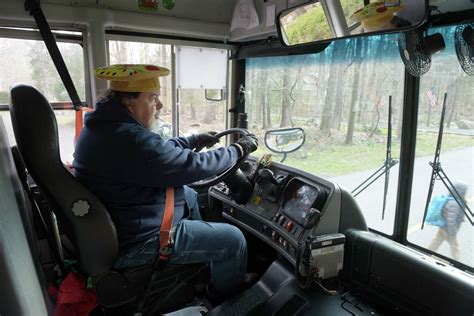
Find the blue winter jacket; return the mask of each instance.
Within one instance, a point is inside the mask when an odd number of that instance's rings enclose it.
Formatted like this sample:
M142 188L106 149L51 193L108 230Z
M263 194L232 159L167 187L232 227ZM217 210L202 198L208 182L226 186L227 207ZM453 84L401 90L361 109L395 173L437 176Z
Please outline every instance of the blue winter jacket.
M159 233L164 208L166 187L171 186L175 187L175 209L174 224L183 217L185 203L183 185L218 174L230 167L238 158L237 149L233 146L225 147L201 153L196 153L192 151L196 144L195 136L174 138L167 141L145 128L129 114L127 110L115 99L108 99L97 104L95 111L85 114L85 125L76 144L73 165L77 178L102 200L107 208L115 225L119 241L120 255L126 253L129 248L145 241Z

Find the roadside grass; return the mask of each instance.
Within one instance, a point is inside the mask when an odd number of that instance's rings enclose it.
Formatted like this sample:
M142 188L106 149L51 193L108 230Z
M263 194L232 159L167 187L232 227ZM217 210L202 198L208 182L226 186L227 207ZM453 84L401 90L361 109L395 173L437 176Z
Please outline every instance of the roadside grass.
M382 166L385 159L386 151L385 135L381 134L365 139L359 137L363 133L359 133L354 139L359 139L352 145L344 145L344 140L336 137L317 142L307 139L307 141L299 151L288 154L287 158L284 163L293 167L301 169L307 172L323 176L336 176L379 167ZM416 156L434 155L437 142L437 133L427 132L418 132L416 143ZM474 137L465 135L453 134L445 134L443 138L442 147L442 152L451 151L451 150L474 146ZM392 158L399 159L400 153L400 143L393 139L392 144ZM258 151L254 155L259 156L268 150L264 146L260 146ZM273 160L277 162L281 161L281 155L274 154Z

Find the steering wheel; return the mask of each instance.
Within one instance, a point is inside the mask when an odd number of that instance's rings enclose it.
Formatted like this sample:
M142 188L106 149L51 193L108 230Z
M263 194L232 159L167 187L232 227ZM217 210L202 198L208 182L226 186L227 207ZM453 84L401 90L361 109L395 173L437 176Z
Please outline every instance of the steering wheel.
M246 154L239 158L231 167L219 174L215 176L188 184L188 186L192 188L197 189L208 187L216 184L220 182L227 177L235 172L250 155ZM250 134L248 130L241 128L230 128L215 135L215 137L220 138L227 135L232 134L243 134L244 136Z

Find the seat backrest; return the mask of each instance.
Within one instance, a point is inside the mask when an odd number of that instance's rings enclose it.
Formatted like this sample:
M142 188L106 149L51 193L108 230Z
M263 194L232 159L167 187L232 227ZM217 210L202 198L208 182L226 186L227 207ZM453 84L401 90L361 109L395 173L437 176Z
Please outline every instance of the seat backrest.
M29 172L45 196L48 203L59 219L67 236L74 242L79 258L78 258L81 270L89 275L96 276L108 271L115 261L118 253L118 242L114 226L106 209L96 196L83 186L63 164L60 159L57 123L52 107L43 95L31 86L21 84L14 86L11 90L11 101L10 110L14 132L18 148Z

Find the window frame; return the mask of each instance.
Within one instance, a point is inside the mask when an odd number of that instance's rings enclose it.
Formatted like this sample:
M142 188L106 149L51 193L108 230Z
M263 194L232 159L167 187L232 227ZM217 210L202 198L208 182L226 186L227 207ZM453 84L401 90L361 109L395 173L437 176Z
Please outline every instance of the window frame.
M420 93L420 78L411 76L404 67L403 102L402 108L403 112L403 116L400 145L400 164L398 176L398 183L396 197L395 215L393 231L391 235L370 227L369 230L422 253L441 259L446 264L465 271L473 272L474 268L450 258L408 241L408 232L414 170L417 131ZM245 60L254 56L245 56L242 67L246 72L246 65ZM269 55L262 54L257 57L269 58L276 55L268 54ZM441 25L430 25L430 27L438 27ZM308 51L303 54L312 54L313 52ZM245 73L243 79L245 83ZM345 40L343 38L336 40ZM462 24L461 22L454 25Z
M91 108L92 96L90 80L86 80L90 78L89 65L89 57L87 53L88 49L86 34L88 33L80 29L60 28L55 28L51 30L55 38L56 42L77 44L82 47L84 64L84 68L85 92L86 100L80 100L87 104ZM26 27L16 27L0 25L0 38L5 38L21 40L35 40L43 42L43 39L38 29ZM75 109L72 101L64 101L60 102L51 102L52 110L66 110ZM0 104L0 111L9 111L9 104ZM73 34L61 33L64 32L76 32L81 34Z
M468 273L473 274L474 268L447 256L417 244L408 240L408 231L411 207L411 201L413 182L413 177L415 172L416 144L420 106L420 97L421 77L413 77L405 70L405 96L403 120L402 130L400 164L404 161L404 168L400 165L400 175L403 173L410 176L404 178L405 184L399 183L394 233L396 230L396 233L392 239L404 245L415 249L436 259L441 259L440 265L452 266ZM430 35L429 29L443 27L454 27L464 24L460 22L455 24L435 25L430 25L426 31ZM454 52L453 59L457 55ZM399 211L405 208L405 212ZM409 93L406 93L407 89L409 89ZM404 127L406 123L409 127ZM439 130L436 135L438 136ZM400 208L398 207L400 202Z

